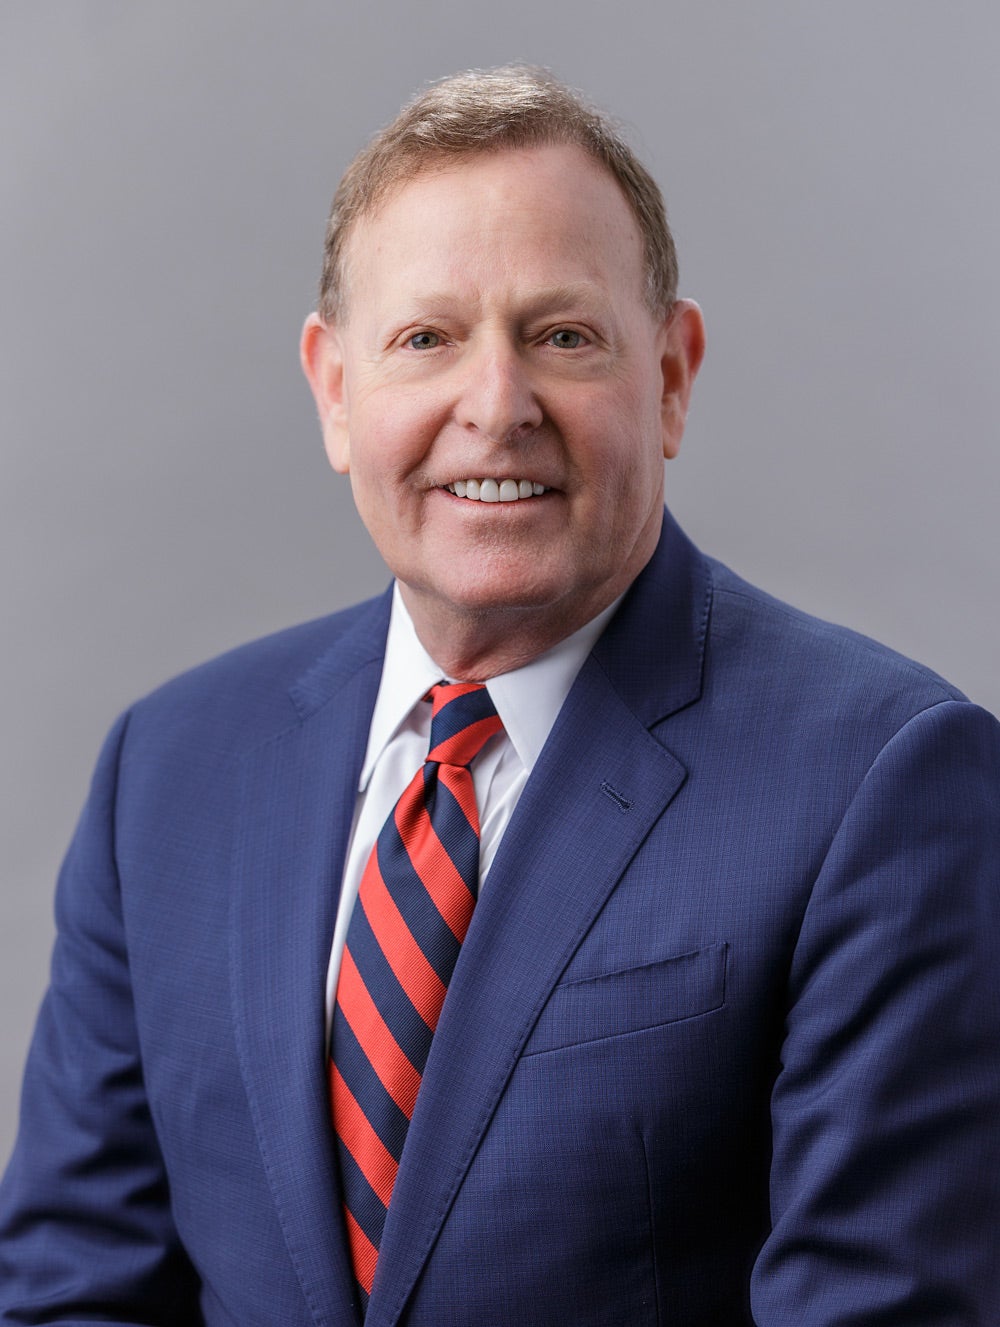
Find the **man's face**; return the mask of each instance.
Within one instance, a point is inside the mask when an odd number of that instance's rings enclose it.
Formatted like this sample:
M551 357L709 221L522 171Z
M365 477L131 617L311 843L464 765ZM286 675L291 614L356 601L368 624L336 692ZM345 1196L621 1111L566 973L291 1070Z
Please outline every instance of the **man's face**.
M551 146L484 155L420 175L400 188L373 218L361 221L346 246L347 312L334 329L307 322L302 355L320 407L328 453L336 470L350 473L356 505L418 623L518 610L573 631L625 590L653 552L662 520L663 458L677 452L691 383L701 354L701 320L695 305L682 304L667 323L653 318L644 299L643 251L637 224L614 179L575 146Z

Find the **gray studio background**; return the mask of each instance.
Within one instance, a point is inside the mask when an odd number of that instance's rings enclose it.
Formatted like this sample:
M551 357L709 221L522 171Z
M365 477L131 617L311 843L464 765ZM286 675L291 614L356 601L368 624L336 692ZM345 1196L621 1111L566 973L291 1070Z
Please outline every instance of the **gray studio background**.
M875 635L937 668L991 709L1000 710L997 562L1000 171L998 165L1000 6L903 0L601 3L238 3L234 0L5 0L0 8L0 733L0 1165L13 1142L18 1078L47 967L53 882L103 733L125 704L172 674L230 645L376 592L387 577L353 512L347 483L328 471L296 349L301 320L311 306L328 198L349 156L419 83L459 68L522 58L549 65L622 117L665 190L681 254L683 291L704 305L710 348L681 457L668 467L669 501L700 544L789 601Z

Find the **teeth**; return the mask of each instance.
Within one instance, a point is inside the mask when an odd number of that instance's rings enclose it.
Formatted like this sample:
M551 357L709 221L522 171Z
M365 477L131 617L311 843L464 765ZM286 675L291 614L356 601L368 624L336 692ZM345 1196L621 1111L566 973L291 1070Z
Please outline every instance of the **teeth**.
M541 483L525 479L517 481L511 479L497 480L492 478L478 479L458 480L446 486L449 491L459 497L487 503L512 502L540 495L548 491Z

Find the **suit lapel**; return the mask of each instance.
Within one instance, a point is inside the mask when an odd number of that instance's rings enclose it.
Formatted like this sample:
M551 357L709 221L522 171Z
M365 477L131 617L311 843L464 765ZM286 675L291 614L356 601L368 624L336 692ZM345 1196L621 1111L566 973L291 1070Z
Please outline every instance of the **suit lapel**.
M535 1021L557 980L638 848L685 780L685 768L648 730L652 724L698 698L710 587L705 566L669 517L657 552L581 671L520 800L496 858L464 944L432 1046L387 1219L366 1327L387 1327L397 1323Z
M351 816L381 669L388 614L387 598L371 610L299 683L292 694L302 721L254 749L246 759L232 901L232 985L240 1064L262 1155L286 1243L317 1324L357 1324L351 1297L353 1282L343 1231L328 1104L323 994Z

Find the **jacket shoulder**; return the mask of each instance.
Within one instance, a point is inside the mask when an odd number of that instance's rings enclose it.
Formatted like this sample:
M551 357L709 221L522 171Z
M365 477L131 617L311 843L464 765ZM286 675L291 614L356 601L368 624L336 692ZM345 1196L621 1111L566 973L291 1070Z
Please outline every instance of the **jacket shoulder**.
M755 587L721 563L706 557L713 586L712 620L709 639L718 665L739 653L741 658L768 662L776 684L815 697L822 692L831 700L840 695L846 707L855 707L862 698L896 695L915 711L945 701L968 701L964 693L928 667L859 632L809 614Z
M129 712L129 733L143 732L147 736L168 731L180 739L184 733L201 733L210 741L212 733L241 733L245 742L295 723L309 704L308 690L312 676L323 673L327 661L344 653L349 667L381 659L389 610L387 594L328 615L299 624L235 647L167 681L136 702Z

